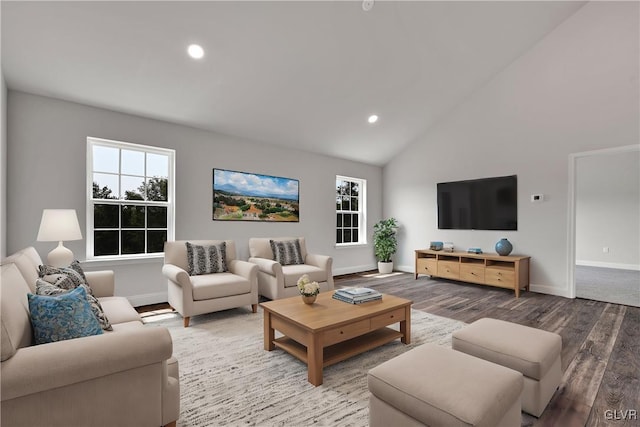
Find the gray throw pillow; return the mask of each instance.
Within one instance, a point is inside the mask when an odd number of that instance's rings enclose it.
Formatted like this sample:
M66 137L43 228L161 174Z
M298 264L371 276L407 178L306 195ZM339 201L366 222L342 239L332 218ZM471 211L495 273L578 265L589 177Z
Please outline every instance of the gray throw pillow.
M302 257L299 240L286 241L278 241L270 240L271 249L274 255L274 260L284 266L285 265L304 264L304 260Z
M193 276L198 275L227 272L228 270L226 262L226 242L222 242L218 244L206 246L196 245L186 242L188 263L189 267L189 275Z
M69 290L77 288L80 284L87 284L86 277L80 265L79 261L75 260L67 267L55 267L47 265L39 265L39 278L45 278L45 276L52 276L45 279L46 281L55 285L63 289ZM93 294L90 288L86 289L87 293L93 295Z

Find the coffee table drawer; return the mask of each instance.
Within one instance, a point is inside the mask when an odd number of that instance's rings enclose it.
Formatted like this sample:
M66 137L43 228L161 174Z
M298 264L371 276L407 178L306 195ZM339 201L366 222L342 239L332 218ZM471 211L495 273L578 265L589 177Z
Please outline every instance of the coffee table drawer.
M373 330L405 320L405 309L401 308L376 316L371 319L371 329Z
M370 327L371 323L369 319L368 319L330 329L324 332L323 345L328 346L362 335L370 331Z

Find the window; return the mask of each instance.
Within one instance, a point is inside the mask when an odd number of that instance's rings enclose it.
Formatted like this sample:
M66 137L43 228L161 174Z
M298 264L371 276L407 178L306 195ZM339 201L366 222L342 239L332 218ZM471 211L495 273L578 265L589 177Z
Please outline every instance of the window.
M175 151L173 150L88 137L87 145L87 258L111 258L142 257L163 252L164 241L174 239L174 185Z
M366 244L366 220L365 216L366 202L366 180L341 176L336 176L336 245Z

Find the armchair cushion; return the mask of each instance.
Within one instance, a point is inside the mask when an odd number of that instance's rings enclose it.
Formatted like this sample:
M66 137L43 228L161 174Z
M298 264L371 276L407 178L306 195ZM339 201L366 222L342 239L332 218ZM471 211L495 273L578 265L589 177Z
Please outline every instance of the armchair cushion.
M302 256L299 240L280 241L270 240L270 245L274 256L274 260L284 266L287 265L304 264L304 259Z
M228 271L226 263L226 242L222 242L211 245L195 245L186 241L187 254L187 258L189 266L189 274L192 276L216 273L223 273Z
M82 337L103 334L102 329L92 311L86 296L85 287L80 286L73 290L56 296L48 296L27 294L35 340L35 344L42 344Z
M251 284L249 280L243 277L230 273L220 273L200 276L192 276L191 281L193 289L193 299L197 301L200 300L206 300L250 293L251 291Z
M315 281L319 283L327 281L327 271L311 265L303 264L299 265L293 265L283 266L282 269L284 276L284 287L296 287L298 279L305 273L309 276L310 281Z

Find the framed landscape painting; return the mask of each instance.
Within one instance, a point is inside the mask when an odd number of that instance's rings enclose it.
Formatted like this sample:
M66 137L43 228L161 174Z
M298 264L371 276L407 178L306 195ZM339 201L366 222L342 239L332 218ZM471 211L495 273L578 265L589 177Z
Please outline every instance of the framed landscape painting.
M251 173L242 172L213 168L213 209L212 216L213 220L235 221L299 222L299 181L294 179Z

